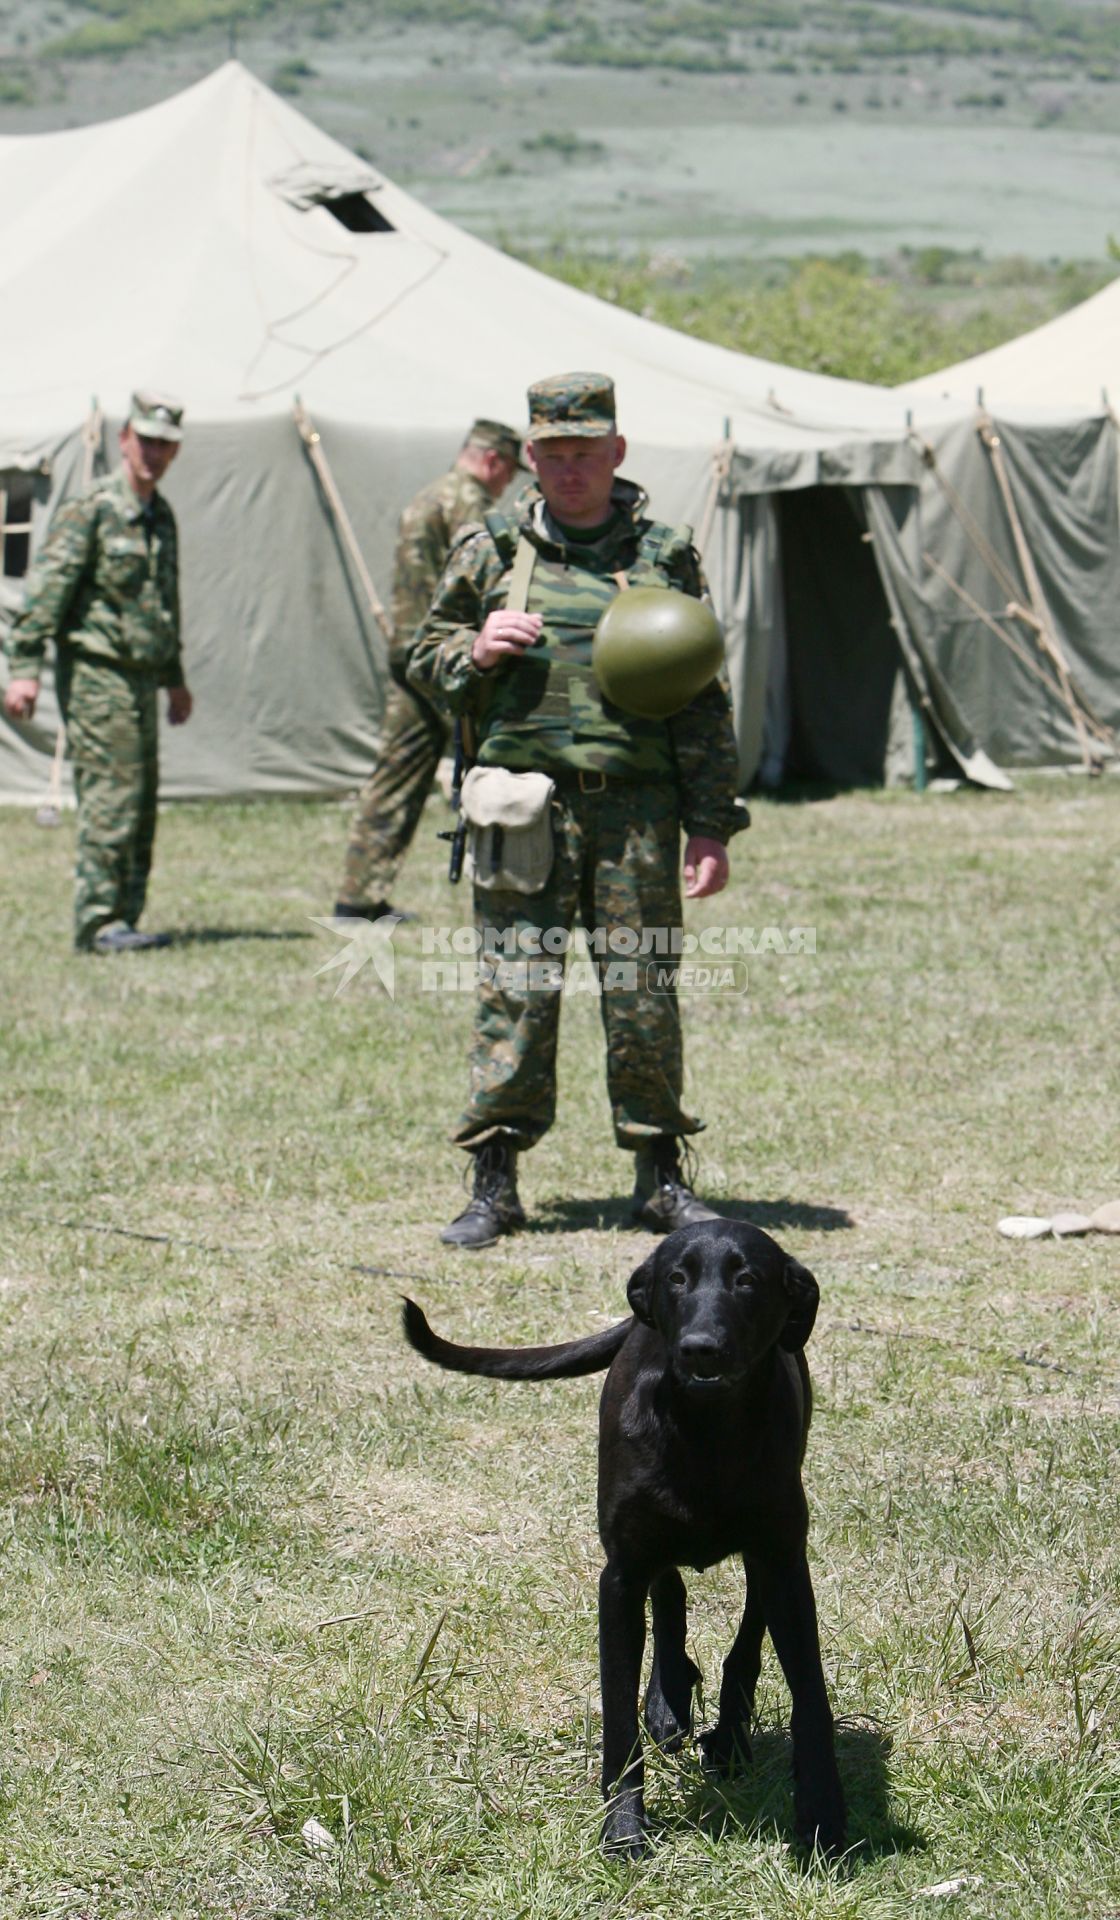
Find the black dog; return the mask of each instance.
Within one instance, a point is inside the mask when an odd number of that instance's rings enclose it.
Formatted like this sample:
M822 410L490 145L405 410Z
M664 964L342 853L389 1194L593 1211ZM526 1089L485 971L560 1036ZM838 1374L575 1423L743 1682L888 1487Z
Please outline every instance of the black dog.
M416 1304L405 1301L404 1326L409 1341L424 1357L449 1370L521 1380L573 1377L610 1366L600 1408L599 1529L607 1560L600 1582L600 1656L603 1720L604 1847L638 1856L647 1844L638 1703L647 1595L652 1604L653 1662L644 1705L645 1726L659 1747L675 1748L690 1730L696 1669L686 1651L686 1593L678 1566L705 1568L737 1552L748 1576L745 1613L723 1670L717 1723L701 1740L706 1763L722 1771L736 1754L746 1759L763 1635L768 1627L791 1693L796 1832L801 1842L834 1855L844 1848L844 1800L835 1762L832 1718L821 1664L815 1606L806 1556L807 1514L800 1473L811 1412L810 1383L802 1348L812 1332L820 1293L811 1273L758 1228L717 1219L669 1234L631 1276L627 1293L634 1317L586 1339L551 1347L503 1350L451 1345L434 1334Z

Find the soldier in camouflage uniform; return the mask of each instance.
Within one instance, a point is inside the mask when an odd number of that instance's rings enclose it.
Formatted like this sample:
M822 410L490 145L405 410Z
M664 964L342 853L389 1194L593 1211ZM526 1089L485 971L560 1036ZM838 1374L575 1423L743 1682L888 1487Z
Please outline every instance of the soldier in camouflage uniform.
M643 516L644 494L616 476L626 445L616 428L613 385L602 375L573 373L531 387L528 456L539 483L520 497L512 524L496 514L458 542L408 656L410 684L472 722L479 765L546 772L553 780L554 859L543 889L530 895L475 883L475 917L480 940L493 928L504 959L519 929L531 951L535 933L570 929L577 918L596 936L609 1095L617 1144L637 1156L634 1217L657 1232L715 1216L691 1192L681 1166L679 1140L703 1125L681 1106L683 1067L679 1014L674 992L649 991L646 954L631 974L611 959L641 949L643 933L680 928L680 827L688 834L683 870L689 898L718 893L729 877L726 841L746 820L736 805L737 759L726 685L717 680L666 722L634 719L603 699L589 670L592 635L602 613L624 586L665 586L701 597L704 585L688 529L665 528ZM515 1178L517 1153L534 1145L553 1122L560 993L502 964L479 968L468 1105L452 1138L475 1156L473 1197L441 1237L449 1244L477 1248L524 1223Z
M56 686L73 766L78 812L74 945L81 951L118 952L166 944L167 936L141 933L135 926L144 906L155 831L158 790L157 687L168 688L168 719L175 725L189 720L192 702L181 664L177 534L173 512L156 488L180 448L182 407L163 395L137 392L120 437L122 467L59 511L29 582L26 602L8 641L12 675L3 702L9 718L30 720L34 713L44 652L49 641L56 647Z
M405 683L404 664L408 644L428 608L454 539L465 525L479 523L509 485L520 464L521 443L517 432L497 421L476 419L451 471L422 489L402 513L395 552L392 597L393 640L389 661L391 678L382 719L376 764L360 795L350 829L343 878L335 908L335 916L377 919L393 910L388 902L394 878L415 832L447 740L447 725L437 710Z

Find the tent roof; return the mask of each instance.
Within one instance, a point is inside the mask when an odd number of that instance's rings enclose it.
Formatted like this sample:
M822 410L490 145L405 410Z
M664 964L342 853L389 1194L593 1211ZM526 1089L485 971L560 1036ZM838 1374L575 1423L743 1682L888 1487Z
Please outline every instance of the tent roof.
M622 423L633 440L647 446L715 446L729 427L736 446L796 461L806 450L902 439L905 402L879 389L792 370L682 336L553 281L453 227L367 166L232 61L163 104L112 122L62 132L0 138L0 456L44 447L85 418L92 394L110 412L140 383L182 394L190 421L240 421L289 409L296 391L315 412L391 431L460 433L474 413L521 419L526 385L556 367L603 366L616 376ZM390 230L351 231L322 201L362 194Z
M1007 343L895 389L898 396L909 400L921 420L945 411L958 414L980 403L994 415L1040 422L1100 415L1120 400L1120 278L1073 309Z

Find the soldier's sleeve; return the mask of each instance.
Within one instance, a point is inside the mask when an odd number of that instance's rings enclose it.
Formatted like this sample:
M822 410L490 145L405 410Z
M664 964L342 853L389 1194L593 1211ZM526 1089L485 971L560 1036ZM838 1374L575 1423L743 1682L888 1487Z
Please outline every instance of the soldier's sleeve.
M160 685L167 687L178 687L186 684L181 649L181 613L179 579L178 534L174 517L169 508L167 525L161 544L161 601L171 616L170 630L174 643L174 652L160 675Z
M13 677L39 680L47 643L57 642L65 629L66 619L77 588L93 552L97 522L97 504L89 495L62 506L32 569L23 607L13 624L7 647Z
M501 563L487 534L477 527L465 529L453 545L431 603L408 645L406 675L409 682L433 704L453 715L471 712L486 677L470 658L474 641L484 622L486 594L501 576Z
M451 539L442 509L429 507L424 511L407 508L401 518L394 558L392 604L392 620L396 646L405 645L426 614L443 569Z
M692 702L668 721L676 760L682 807L682 821L686 834L713 839L725 844L748 824L746 809L737 805L738 779L738 750L733 726L730 684L723 670ZM682 562L675 584L698 598L709 599L708 588L695 549L691 549Z

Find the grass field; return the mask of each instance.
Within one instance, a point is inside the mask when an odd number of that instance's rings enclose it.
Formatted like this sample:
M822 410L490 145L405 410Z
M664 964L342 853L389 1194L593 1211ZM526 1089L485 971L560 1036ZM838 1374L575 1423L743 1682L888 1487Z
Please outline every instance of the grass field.
M170 952L97 961L67 952L73 819L47 834L24 813L5 813L2 1319L0 1905L6 1920L297 1920L325 1914L487 1920L755 1915L1104 1920L1119 1911L1120 1337L1116 1239L1003 1241L997 1218L1119 1197L1114 911L1120 785L1039 777L1009 796L872 794L757 804L729 895L690 911L690 924L815 929L816 952L756 954L745 999L691 997L686 1008L690 1094L706 1116L699 1187L773 1232L818 1274L823 1306L809 1351L819 1396L808 1461L812 1558L854 1850L842 1869L802 1871L789 1852L788 1698L768 1655L756 1772L717 1791L689 1755L654 1772L657 1854L640 1870L606 1864L597 1853L593 1380L532 1390L425 1371L398 1336L398 1294L409 1290L453 1337L533 1342L582 1334L620 1315L626 1276L647 1248L624 1223L628 1167L608 1137L596 1008L576 997L564 1009L560 1124L524 1165L530 1231L472 1259L439 1246L437 1228L462 1203L458 1166L443 1137L462 1095L467 996L424 991L420 929L397 932L395 1001L366 972L335 997L334 944L308 917L330 911L347 816L335 805L180 807L162 815L151 920L179 936ZM712 1700L739 1599L734 1569L692 1579L692 1645ZM446 891L431 809L401 889L432 925L456 925L466 904ZM300 1834L312 1817L333 1837L310 1853Z

